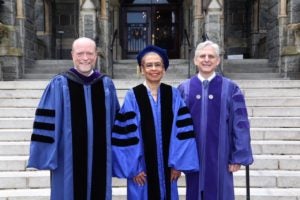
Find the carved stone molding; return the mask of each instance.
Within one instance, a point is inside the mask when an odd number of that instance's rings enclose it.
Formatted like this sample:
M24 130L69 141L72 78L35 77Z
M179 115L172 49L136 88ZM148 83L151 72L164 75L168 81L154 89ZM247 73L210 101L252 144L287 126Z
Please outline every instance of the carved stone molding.
M295 40L295 45L298 53L300 53L300 23L296 23L294 24L290 24L286 27L294 32Z

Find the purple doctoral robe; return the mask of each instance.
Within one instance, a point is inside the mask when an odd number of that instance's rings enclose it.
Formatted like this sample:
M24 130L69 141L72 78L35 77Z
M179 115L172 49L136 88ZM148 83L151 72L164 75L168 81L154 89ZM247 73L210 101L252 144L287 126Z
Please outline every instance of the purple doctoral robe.
M195 76L179 85L178 89L180 90L181 94L190 110L195 127L196 137L199 159L200 171L192 173L186 175L187 187L187 200L200 200L204 197L205 200L234 200L233 174L228 169L228 164L235 164L248 165L252 164L253 160L252 152L250 142L250 128L245 101L244 96L238 86L232 81L217 74L209 83L208 88L203 86L199 78Z

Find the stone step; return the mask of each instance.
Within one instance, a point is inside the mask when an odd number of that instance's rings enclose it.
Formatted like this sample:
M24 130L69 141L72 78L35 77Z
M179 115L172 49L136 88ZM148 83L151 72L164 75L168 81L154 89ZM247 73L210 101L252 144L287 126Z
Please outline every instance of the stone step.
M254 163L250 166L250 170L289 170L300 171L300 155L254 155ZM0 156L0 170L1 172L14 171L25 171L27 165L28 157L27 155L19 156L14 156L8 155L10 156Z
M29 118L0 118L0 127L3 129L31 129L33 126L33 117Z
M299 97L300 91L300 87L298 88L277 88L279 89L273 88L256 88L254 89L250 88L246 89L242 89L244 92L246 98L251 97L289 97Z
M241 88L246 89L272 88L282 89L283 88L299 88L300 86L300 80L241 80L237 79L235 80L234 80ZM10 89L14 90L19 89L44 89L46 86L49 80L20 80L16 81L2 81L0 85L0 89L4 89L5 90ZM130 88L140 83L142 79L115 79L117 80L113 80L117 88ZM166 83L176 86L180 83L186 79L178 79L176 80L166 80L165 79Z
M251 188L296 188L300 189L300 171L295 171L275 170L250 170L249 172L250 180L250 184ZM234 173L234 182L236 187L245 187L246 183L245 178L246 180L245 174L246 173L242 170L239 171Z
M28 158L28 156L0 156L0 171L2 172L19 171L25 171L26 169Z
M0 107L0 118L30 118L34 117L36 108L32 107L33 108L20 108L22 107L16 108L7 108L9 107L4 108Z
M255 106L260 107L296 107L294 106L299 107L300 105L300 97L245 97L247 107L253 107Z
M250 97L246 98L246 103L248 107L300 107L300 97L254 97L256 98ZM7 97L1 99L0 102L0 108L2 107L7 108L11 107L20 108L36 108L40 99L39 99L42 92L39 92L39 95L35 97L27 97L23 95L23 97L15 97L13 96L9 98ZM120 99L121 100L125 99L120 94L119 90L118 89L117 93ZM121 94L125 95L126 91Z
M290 141L288 140L299 141L300 139L300 128L251 128L251 139L254 140L277 140L286 141L284 140ZM29 141L31 136L32 130L31 128L25 129L7 129L1 128L0 131L0 141Z
M255 170L289 170L300 171L300 155L298 154L296 155L254 155L254 162L250 167L250 169L251 171Z
M32 80L49 80L53 78L56 74L57 73L24 73L22 76L22 80L27 80L25 79Z
M241 90L245 93L245 98L252 98L256 97L265 98L276 97L280 98L285 97L292 97L299 98L300 90L300 86L297 88L244 88ZM37 89L29 89L31 88L23 89L24 88L16 89L2 89L0 95L0 99L24 98L30 98L35 99L40 97L45 87ZM115 87L117 87L117 92L118 96L123 97L126 93L128 89L134 87L138 83L130 85L125 83L117 83L121 85ZM169 82L173 85L177 85L175 81ZM143 82L139 82L138 85L139 84Z
M73 64L65 66L63 65L51 66L53 65L37 66L35 65L31 67L26 67L24 74L53 74L53 75L69 70L72 66Z
M252 107L248 106L248 116L253 117L300 117L300 107L260 107L254 106ZM0 111L0 115L1 117L1 113Z
M273 140L275 141L269 140L264 141L256 140L252 140L251 144L252 148L253 154L260 155L300 155L300 141L289 141Z
M279 83L275 81L257 81L261 84L259 86L253 82L241 81L241 87L247 99L255 98L259 97L258 102L263 101L259 98L268 98L276 101L270 97L275 97L279 98L277 102L288 101L286 102L293 101L291 97L299 98L300 82L296 81L281 81L279 86ZM0 98L4 100L9 99L15 98L22 99L28 99L26 98L36 99L41 96L43 91L46 86L47 82L43 81L34 81L36 82L28 81L14 82L1 84L0 89L1 89ZM133 87L141 82L137 81L133 81L115 80L118 96L121 98L125 95L127 90ZM166 82L167 83L176 86L183 80L179 79L174 79ZM263 84L265 88L261 88ZM6 102L3 102L4 105Z
M257 73L255 72L244 73L246 72L237 73L231 72L233 73L228 72L224 72L224 76L234 80L239 79L244 80L242 79L249 80L282 80L283 78L281 74L276 72Z
M29 155L29 141L25 141L23 142L17 141L19 142L0 142L0 156L25 156Z
M40 98L43 92L43 90L36 90L22 89L18 89L16 90L2 90L0 94L0 99L7 99L18 98L22 98L33 99Z
M294 88L278 89L242 89L242 90L245 95L245 97L246 99L251 98L268 98L275 97L273 98L292 97L299 98L300 90L300 86L299 88L292 89ZM127 91L127 87L126 89L118 89L117 92L118 97L120 98L124 97Z
M39 97L38 99L39 95L38 97L33 99L34 98L13 98L15 97L9 98L1 99L0 104L0 108L13 108L11 107L18 108L36 108L40 100Z
M261 155L277 155L286 154L295 155L300 154L300 141L286 141L276 140L272 141L268 140L264 141L258 140L252 140L252 149L254 154ZM29 141L17 142L13 141L2 141L4 142L0 142L0 156L24 156L28 155L29 151Z
M248 106L248 116L251 117L300 117L300 107L255 107L257 106L252 107ZM15 108L7 107L0 107L0 118L23 118L27 117L31 118L34 116L36 108L35 107L27 108L19 107Z
M300 127L300 117L250 117L250 126L254 128L295 128Z
M24 141L29 141L31 137L32 131L32 127L29 129L7 129L1 128L0 131L0 141L9 141L13 142Z
M259 72L263 73L264 72L268 72L272 71L276 72L277 69L269 66L268 61L267 59L225 59L223 62L223 70L226 72L245 72L249 73L254 72Z
M25 69L25 74L29 73L33 74L40 73L47 73L54 74L58 73L63 72L69 69L73 66L73 61L71 60L37 60L34 65L27 66Z
M300 117L300 107L266 107L248 106L248 113L249 117ZM16 108L11 108L7 107L3 108L0 107L0 117L12 117L16 118L23 117L33 117L35 113L35 107L27 108L20 107Z
M300 127L300 117L250 117L250 126L254 128L295 128ZM0 118L0 127L4 129L28 129L32 128L33 122L33 116L30 118Z
M251 139L254 140L279 140L283 141L287 140L294 141L299 141L300 139L300 128L298 127L296 128L251 128Z
M280 188L281 189L275 188L251 188L250 192L251 196L251 200L298 200L299 195L300 193L300 189ZM3 200L50 200L50 189L19 189L17 190L11 189L9 190L0 190L0 199ZM113 196L112 200L126 200L126 188L112 188L112 192ZM235 200L246 200L246 192L244 188L235 188ZM178 189L180 197L180 200L185 200L185 188L180 188Z
M261 171L254 170L250 170L250 182L251 188L288 188L300 188L300 171L271 170L259 170ZM0 172L0 190L5 189L25 189L46 188L50 187L50 171L39 171L31 170L33 171L11 172ZM234 173L234 178L235 188L246 188L245 173L244 169ZM113 187L126 187L126 179L113 178L112 183ZM181 177L178 181L178 187L185 187L185 177L183 173Z

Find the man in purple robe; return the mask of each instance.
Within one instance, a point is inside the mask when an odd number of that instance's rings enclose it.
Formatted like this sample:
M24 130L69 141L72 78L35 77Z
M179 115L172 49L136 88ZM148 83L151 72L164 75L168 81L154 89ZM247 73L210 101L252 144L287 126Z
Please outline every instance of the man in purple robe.
M195 53L194 62L198 69L198 74L179 85L180 92L190 110L195 128L200 168L199 172L190 173L186 175L187 196L187 200L234 200L233 172L238 171L242 165L246 166L253 163L253 159L250 141L250 128L244 96L237 84L227 78L221 76L215 72L217 67L220 62L219 51L219 46L211 41L205 41L197 46Z

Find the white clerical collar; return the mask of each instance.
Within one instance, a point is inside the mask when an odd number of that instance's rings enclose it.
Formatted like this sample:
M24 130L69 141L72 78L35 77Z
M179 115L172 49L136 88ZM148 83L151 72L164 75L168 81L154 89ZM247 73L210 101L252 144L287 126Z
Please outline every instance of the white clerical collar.
M85 77L87 77L91 76L94 72L94 69L92 69L88 75ZM76 66L74 66L75 70L81 74L79 71ZM84 74L84 76L85 76L85 75Z
M199 73L198 72L198 77L201 82L205 81L203 80L208 80L210 82L216 75L216 74L214 71L213 74L207 78L205 78Z

